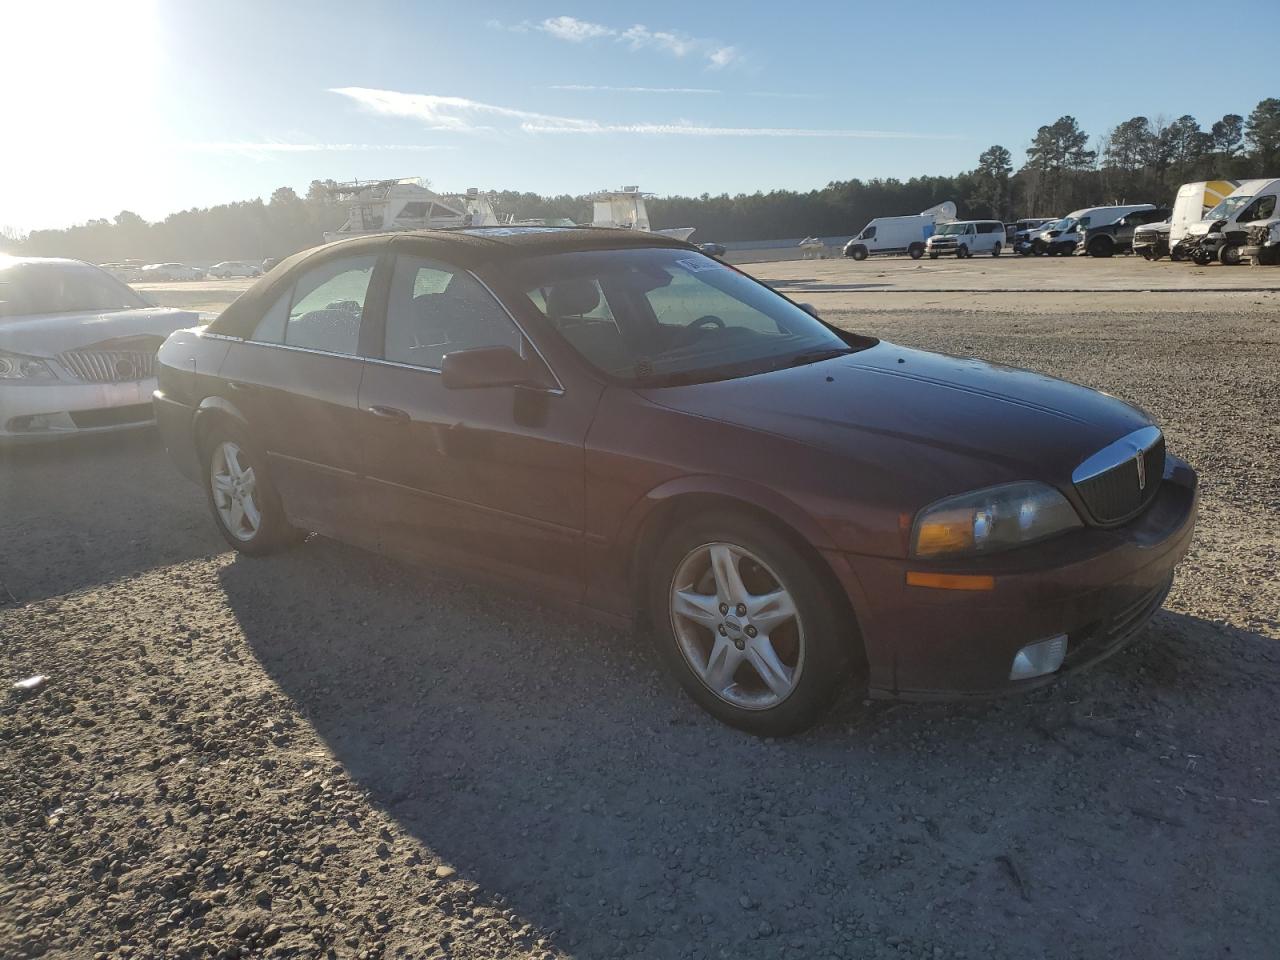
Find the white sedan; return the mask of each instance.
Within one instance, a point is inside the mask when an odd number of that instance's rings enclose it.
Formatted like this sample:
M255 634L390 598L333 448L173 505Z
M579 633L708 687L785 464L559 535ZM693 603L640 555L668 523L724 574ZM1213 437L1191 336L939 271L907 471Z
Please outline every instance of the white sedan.
M261 276L262 272L261 268L252 264L236 261L224 261L212 265L207 271L208 275L215 278L228 279L237 277L246 278L255 278Z
M141 272L143 277L146 281L163 281L196 280L203 279L205 275L203 271L198 268L180 263L173 262L151 264L143 267Z
M96 266L69 259L0 257L0 442L48 438L77 433L102 432L144 426L153 422L154 361L156 350L171 332L198 324L198 313L152 306L141 295Z

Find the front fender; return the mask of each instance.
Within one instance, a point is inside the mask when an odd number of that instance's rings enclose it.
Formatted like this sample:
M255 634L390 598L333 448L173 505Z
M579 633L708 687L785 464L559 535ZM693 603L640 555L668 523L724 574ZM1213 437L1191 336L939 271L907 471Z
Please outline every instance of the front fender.
M611 538L588 536L588 551L600 561L590 563L588 569L596 570L589 582L587 595L593 598L592 605L629 618L635 613L640 570L635 567L638 548L653 533L648 526L679 500L692 497L712 498L731 508L736 505L772 516L813 547L821 555L828 558L839 554L829 533L818 521L791 499L765 486L743 479L711 474L694 474L667 479L648 490L631 505Z

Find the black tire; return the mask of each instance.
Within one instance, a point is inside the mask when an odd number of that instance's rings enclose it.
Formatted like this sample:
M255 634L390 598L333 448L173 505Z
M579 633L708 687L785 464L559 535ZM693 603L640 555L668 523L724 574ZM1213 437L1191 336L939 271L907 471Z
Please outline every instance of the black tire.
M265 458L246 430L232 423L220 422L203 434L201 445L202 481L209 507L218 531L232 548L247 555L258 556L273 553L300 541L306 533L290 525L267 469ZM215 498L212 480L214 460L220 446L226 443L234 444L243 455L240 462L245 468L254 470L253 494L260 518L256 531L246 538L242 529L239 534L233 532L224 519Z
M1241 245L1232 243L1225 243L1219 248L1218 257L1220 263L1227 266L1235 266L1241 264Z
M921 258L924 252L924 245L919 243L914 243L909 245L907 253L912 260L917 260Z
M958 259L968 258L970 254L967 245L962 244L957 247L956 255Z
M994 246L991 252L992 257L997 257L1001 256L1002 248L1002 243L997 242Z
M939 258L940 253L936 251L930 251L929 254L930 259L934 259L935 260Z
M1143 248L1139 253L1142 258L1149 261L1153 261L1159 258L1155 252L1154 248Z
M848 671L853 652L858 649L857 630L844 605L830 601L832 576L786 537L766 523L746 515L728 512L702 515L673 529L654 556L648 601L654 643L660 659L694 701L722 722L759 736L788 736L811 727L825 713ZM747 708L730 702L705 684L683 651L670 610L674 581L686 559L708 544L733 544L760 559L762 567L744 558L740 569L743 580L749 582L752 572L770 578L792 595L797 615L790 653L779 644L778 660L793 659L794 685L782 701L765 708ZM748 684L754 672L746 661L729 679L734 689ZM707 626L704 642L713 646L717 639Z
M1109 238L1103 237L1097 237L1088 244L1086 251L1089 256L1097 258L1105 258L1113 256L1115 251L1114 244Z
M856 261L862 261L867 258L868 254L867 248L863 246L855 246L850 251L849 256Z

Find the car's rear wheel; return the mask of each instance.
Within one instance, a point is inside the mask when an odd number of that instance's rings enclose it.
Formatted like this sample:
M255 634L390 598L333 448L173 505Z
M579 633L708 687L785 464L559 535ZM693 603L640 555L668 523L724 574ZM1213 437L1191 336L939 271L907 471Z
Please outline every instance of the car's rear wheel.
M1000 257L1002 250L1002 246L998 241L992 249L991 254L994 257Z
M1113 242L1109 238L1103 237L1097 237L1088 244L1086 251L1090 257L1101 258L1111 257L1115 251Z
M267 554L299 540L304 534L288 523L277 492L272 484L264 461L243 430L228 426L214 428L204 442L205 484L208 501L217 527L225 540L236 550L251 555Z
M761 736L781 736L798 732L812 725L828 706L847 667L854 628L841 604L833 602L823 588L831 579L778 531L749 517L725 512L679 526L658 550L650 590L650 609L659 655L694 700L721 721Z

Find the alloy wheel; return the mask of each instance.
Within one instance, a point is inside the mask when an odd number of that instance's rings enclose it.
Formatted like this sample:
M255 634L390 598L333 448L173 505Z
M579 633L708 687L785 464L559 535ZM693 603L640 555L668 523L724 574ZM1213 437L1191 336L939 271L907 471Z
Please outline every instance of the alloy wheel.
M247 457L237 443L228 440L219 443L210 459L210 482L214 506L227 531L240 542L252 541L260 529L262 519L258 500L254 468L247 464Z
M707 688L726 703L747 710L766 710L777 706L793 693L805 664L805 638L795 599L777 575L756 555L735 543L715 542L697 546L680 562L670 585L669 604L671 624L680 650L688 666Z

